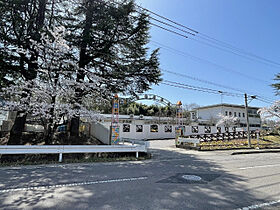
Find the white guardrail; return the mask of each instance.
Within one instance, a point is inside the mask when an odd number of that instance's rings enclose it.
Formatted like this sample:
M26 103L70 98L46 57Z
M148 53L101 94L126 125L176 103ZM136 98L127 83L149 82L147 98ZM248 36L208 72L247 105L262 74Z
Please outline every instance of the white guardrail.
M59 162L62 162L62 154L71 153L93 153L116 152L136 152L136 158L138 158L138 153L141 152L147 152L147 146L145 145L43 145L39 146L35 145L6 145L4 146L0 146L0 154L59 154Z

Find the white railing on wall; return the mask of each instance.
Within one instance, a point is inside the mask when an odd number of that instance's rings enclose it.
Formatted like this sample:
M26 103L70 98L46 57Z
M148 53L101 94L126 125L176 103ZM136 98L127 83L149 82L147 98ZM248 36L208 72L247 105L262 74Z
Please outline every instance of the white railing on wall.
M136 158L138 158L138 153L141 152L147 152L147 146L145 145L43 145L39 146L19 145L8 145L4 146L0 146L0 154L59 154L59 162L62 162L62 154L71 153L96 153L117 152L135 152L136 154Z

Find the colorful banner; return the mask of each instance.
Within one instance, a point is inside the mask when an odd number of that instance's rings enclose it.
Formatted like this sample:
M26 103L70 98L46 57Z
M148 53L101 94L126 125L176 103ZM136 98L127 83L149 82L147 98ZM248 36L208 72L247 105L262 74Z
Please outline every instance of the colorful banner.
M112 125L111 141L111 144L114 145L114 144L118 144L120 140L119 133L119 129L120 129L118 125L114 125L113 127Z

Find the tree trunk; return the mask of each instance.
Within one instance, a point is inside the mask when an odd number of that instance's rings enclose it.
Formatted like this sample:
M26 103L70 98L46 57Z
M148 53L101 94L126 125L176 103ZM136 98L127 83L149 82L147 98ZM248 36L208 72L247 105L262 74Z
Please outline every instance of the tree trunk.
M21 112L18 112L13 126L10 132L10 136L8 144L13 145L22 143L21 142L22 132L23 132L26 120L27 114L26 115L23 111L19 111ZM37 40L39 40L39 32L42 28L44 24L46 9L47 0L40 0L39 3L38 15L36 20L37 24L37 31L36 33L31 35L32 39ZM37 75L37 69L38 67L36 62L38 58L37 54L35 52L35 56L33 53L32 55L29 62L28 63L28 72L25 76L27 80L33 80Z
M79 131L80 119L79 117L75 117L71 119L70 132L70 136L73 137L79 137Z
M19 111L17 114L14 124L10 132L10 136L9 140L7 144L10 145L20 145L21 143L22 137L22 133L24 130L24 128L26 120L27 114Z
M86 1L85 3L86 9L87 7L86 16L85 25L83 29L83 36L80 48L80 53L79 66L80 68L84 68L88 63L88 57L86 51L90 35L90 30L92 26L93 20L93 8L94 2L92 1ZM81 117L77 116L71 119L70 136L71 137L78 137L79 135L79 130L80 118ZM79 104L83 103L82 102L82 91L80 88L76 88L75 94L76 96L76 102ZM77 82L84 80L85 77L84 72L80 70L77 74Z
M45 145L50 145L54 144L54 135L57 129L58 125L56 123L52 124L54 123L48 123L47 126L47 132L45 136Z

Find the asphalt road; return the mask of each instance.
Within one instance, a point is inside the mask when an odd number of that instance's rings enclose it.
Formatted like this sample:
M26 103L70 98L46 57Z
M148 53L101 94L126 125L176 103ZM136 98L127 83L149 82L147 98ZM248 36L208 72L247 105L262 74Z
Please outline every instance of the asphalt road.
M173 209L254 209L258 208L265 209L280 209L280 153L233 155L229 151L211 152L201 152L179 149L172 146L175 141L151 141L152 160L118 163L101 163L79 164L13 167L0 168L0 209L122 209Z

